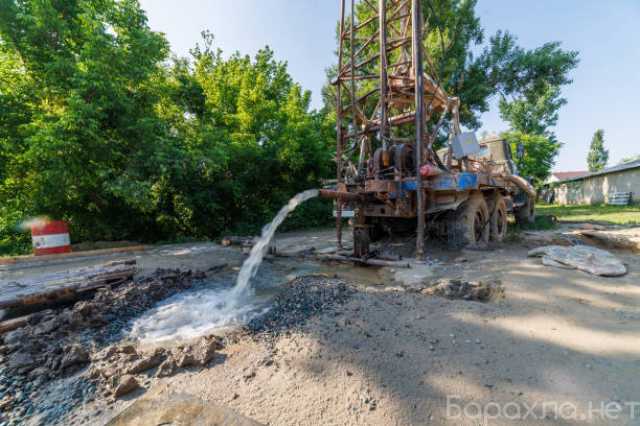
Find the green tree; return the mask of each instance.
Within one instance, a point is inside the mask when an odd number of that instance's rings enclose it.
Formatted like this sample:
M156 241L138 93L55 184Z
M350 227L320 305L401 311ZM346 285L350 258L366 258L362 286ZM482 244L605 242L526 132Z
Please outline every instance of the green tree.
M34 85L23 66L18 55L13 51L0 39L0 254L3 247L15 247L19 250L24 250L30 245L27 237L21 233L17 226L24 218L21 212L24 207L22 201L13 197L14 187L19 184L22 174L19 165L13 166L13 157L20 148L21 144L21 134L19 130L28 124L32 114L34 94Z
M211 191L196 210L219 221L214 227L219 231L223 229L257 230L287 200L295 193L319 185L320 180L331 174L331 141L324 116L309 110L310 94L293 81L288 73L286 63L275 61L272 49L261 49L254 58L234 53L229 59L223 59L220 51L213 48L213 35L204 33L204 44L193 49L191 60L177 60L170 71L174 96L173 103L182 102L187 115L178 107L166 118L176 130L178 138L186 142L191 152L208 161L211 181L202 184ZM303 207L301 212L309 214L309 208L315 208L317 216L307 214L308 224L327 216L326 202L322 207L317 204ZM206 203L219 206L215 212Z
M524 156L514 158L520 174L533 180L534 184L540 184L548 177L562 145L551 129L557 124L560 109L568 102L561 95L561 87L572 82L568 73L578 65L578 53L573 51L563 51L558 42L549 42L538 48L526 50L517 45L517 39L507 32L499 31L489 39L489 44L475 63L475 67L482 72L494 91L487 92L489 97L495 94L499 97L499 110L502 119L510 125L510 130L503 135L515 153L520 144L524 149Z
M562 145L551 129L557 122L560 108L567 102L560 95L560 88L549 85L540 85L537 90L532 90L516 99L508 100L503 96L500 101L499 106L502 119L509 123L511 130L504 135L514 148L520 144L524 145L524 155L515 159L521 174L529 178L533 178L534 184L540 184L548 177Z
M527 133L515 130L502 133L502 137L511 145L512 152L516 153L520 144L524 149L524 155L521 159L517 157L514 159L518 167L518 171L520 175L528 178L532 178L535 184L539 184L547 178L554 164L558 152L561 146L559 142L553 137L532 133Z
M555 126L558 120L559 112L560 108L566 104L566 100L560 96L560 88L556 86L545 85L539 88L539 92L532 91L508 101L505 97L500 99L499 106L501 118L510 124L511 128L524 133L542 135L550 133L549 129Z
M604 130L598 129L594 134L591 142L587 160L588 168L590 172L597 172L603 170L607 165L609 157L609 153L604 146Z
M499 108L502 119L510 124L510 131L507 136L514 146L518 144L524 145L524 157L515 159L521 174L533 179L534 183L539 184L547 178L562 145L551 129L557 124L560 109L568 102L561 95L561 86L572 83L567 74L578 64L577 52L566 52L561 50L558 42L548 43L539 48L528 51L515 47L513 38L505 35L499 44L514 45L511 49L513 60L502 74L503 84L506 90L500 90ZM521 138L518 143L516 136ZM500 34L496 39L500 39Z
M236 53L226 60L213 45L213 35L205 32L204 43L193 49L191 58L169 58L169 47L163 36L150 30L144 13L136 0L112 0L20 1L0 0L0 253L27 247L27 237L16 233L16 225L28 217L44 215L69 221L74 240L123 239L154 241L184 237L214 237L227 230L256 230L295 192L315 186L331 173L330 121L322 114L309 110L310 95L291 79L285 63L276 61L270 48L263 49L253 58ZM312 224L327 217L328 203L305 206L298 224Z

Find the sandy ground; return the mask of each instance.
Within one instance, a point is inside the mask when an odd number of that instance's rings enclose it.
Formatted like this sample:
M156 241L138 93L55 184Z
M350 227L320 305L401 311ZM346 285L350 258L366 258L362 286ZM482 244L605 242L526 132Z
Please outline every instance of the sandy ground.
M274 347L247 340L226 348L227 361L197 374L186 373L160 382L157 386L167 392L184 392L231 407L239 413L266 424L372 424L387 425L430 424L441 425L514 424L519 415L522 424L638 424L640 385L635 378L640 368L640 334L638 330L640 291L637 257L621 254L630 267L630 274L622 278L595 278L580 272L545 268L535 259L526 259L526 251L513 246L487 253L467 252L465 263L447 265L444 271L462 278L500 278L505 286L505 299L491 303L452 301L367 284L336 314L322 315L310 320L301 330L279 338Z
M529 259L523 243L509 243L486 252L428 253L435 262L420 269L423 284L440 277L474 280L501 280L505 292L502 299L486 303L432 297L404 288L392 278L405 271L316 266L277 258L293 273L335 273L357 287L354 296L337 310L313 317L306 324L270 342L246 338L226 346L222 351L225 360L200 371L185 371L173 377L156 380L145 396L137 393L104 411L90 422L101 423L123 411L138 398L184 394L225 407L260 423L276 425L390 425L429 424L440 425L577 424L640 425L640 384L636 378L640 368L640 259L630 252L615 252L629 266L629 274L620 278L594 277L583 272L545 267L538 259ZM166 267L192 265L193 269L243 260L238 250L204 245L200 252L191 246L164 248L140 256L149 269L159 263ZM282 247L312 246L319 248L333 243L331 230L309 234L301 233L279 238ZM96 407L77 407L78 420Z

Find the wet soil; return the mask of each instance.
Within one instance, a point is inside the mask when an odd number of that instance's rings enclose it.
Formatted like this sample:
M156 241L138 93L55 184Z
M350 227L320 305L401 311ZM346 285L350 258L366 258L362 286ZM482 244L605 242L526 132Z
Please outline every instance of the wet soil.
M162 278L148 269L161 263L205 271L224 262L229 266L215 278L192 274L175 280L175 291L192 291L205 282L231 282L244 256L240 250L213 245L167 246L141 255L142 273L136 286L125 286L106 297L45 314L22 332L4 339L0 361L0 388L3 419L14 424L105 424L146 395L189 395L190 400L204 401L264 424L404 424L475 425L488 420L474 415L452 416L449 404L515 404L522 409L547 403L570 404L579 418L566 418L560 413L535 411L520 424L634 424L634 413L622 409L615 420L589 408L614 401L624 406L638 398L640 387L633 378L640 359L640 335L637 324L640 319L640 260L631 252L613 250L628 266L629 274L619 278L595 277L579 271L550 268L526 257L528 248L564 237L540 234L483 251L442 252L432 249L427 263L415 263L411 270L388 268L356 268L342 264L324 264L292 258L268 258L265 274L259 274L258 287L273 294L275 308L243 328L221 332L188 341L143 346L125 338L129 321L172 292ZM332 231L316 234L296 233L288 242L285 235L280 244L291 252L334 244ZM155 299L153 282L162 283L166 293ZM491 418L489 424L513 424L513 418ZM30 354L32 359L15 357L16 352Z

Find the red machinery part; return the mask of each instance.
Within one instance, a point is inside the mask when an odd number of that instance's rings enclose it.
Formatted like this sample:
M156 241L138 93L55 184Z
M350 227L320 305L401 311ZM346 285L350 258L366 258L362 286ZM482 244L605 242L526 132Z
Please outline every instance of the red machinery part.
M420 172L421 176L425 178L435 176L441 174L441 170L437 167L435 165L429 164L428 163L423 165L420 168Z
M68 253L72 251L70 241L68 226L64 221L48 221L31 226L32 241L33 249L36 256L53 254Z

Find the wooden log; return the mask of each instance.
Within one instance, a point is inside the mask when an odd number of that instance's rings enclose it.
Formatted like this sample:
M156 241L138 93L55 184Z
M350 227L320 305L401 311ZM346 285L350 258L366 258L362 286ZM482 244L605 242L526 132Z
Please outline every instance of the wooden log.
M116 261L101 265L42 275L37 277L24 279L19 282L10 282L3 285L0 295L0 309L22 306L39 305L78 298L81 293L116 284L132 278L137 271L136 259L121 261Z
M315 259L321 261L331 261L353 263L372 266L411 268L410 264L407 262L402 260L401 256L391 257L393 256L382 256L373 258L365 259L350 256L346 253L340 254L325 254L317 253L313 250L308 249L293 253L275 253L273 257L290 258Z
M29 320L32 315L23 316L7 320L0 322L0 335L17 329L23 327L28 324Z
M316 257L320 260L327 261L332 261L354 263L362 265L387 267L406 268L410 269L411 265L407 262L398 261L394 261L372 258L368 259L364 259L355 257L339 255L325 255Z
M316 257L316 249L312 247L292 252L291 251L283 252L278 251L275 246L270 246L268 250L268 254L274 257L283 258L301 258L299 259L308 258L312 258Z
M253 246L255 239L254 237L232 236L228 236L221 239L221 244L226 247L235 245L242 246Z
M403 260L403 257L399 255L378 255L377 254L376 259L390 261L398 262Z

